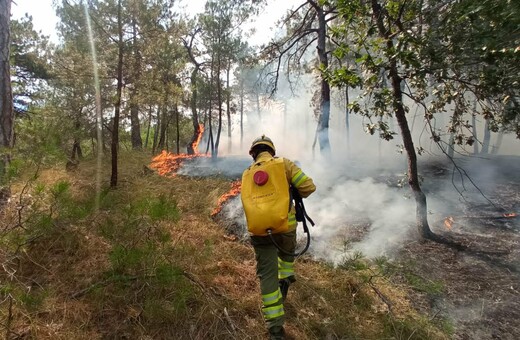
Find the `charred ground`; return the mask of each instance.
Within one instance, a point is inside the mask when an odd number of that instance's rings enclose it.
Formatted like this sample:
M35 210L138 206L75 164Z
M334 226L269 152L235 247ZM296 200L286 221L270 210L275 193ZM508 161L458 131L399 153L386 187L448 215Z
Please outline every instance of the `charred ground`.
M459 163L462 169L457 169L448 164L439 164L425 169L425 175L436 180L451 181L463 193L460 197L453 196L449 204L451 211L446 211L446 217L452 217L453 223L448 225L439 220L432 223L432 229L466 248L461 250L434 242L410 242L399 252L398 259L409 264L419 275L443 285L442 293L436 294L411 293L415 296L412 300L419 309L434 315L442 315L454 321L454 339L517 339L520 334L520 220L519 212L520 202L520 159L516 157L497 156L492 158L465 160ZM466 183L462 186L460 176L461 172L467 174Z

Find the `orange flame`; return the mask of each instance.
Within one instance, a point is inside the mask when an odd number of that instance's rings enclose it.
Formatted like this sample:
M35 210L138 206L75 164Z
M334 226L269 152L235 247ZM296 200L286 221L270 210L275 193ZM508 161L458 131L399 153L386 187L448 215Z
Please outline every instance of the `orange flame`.
M447 229L450 230L451 230L452 227L454 222L454 218L450 216L448 217L444 220L444 224Z
M169 176L173 177L177 171L180 167L183 161L187 159L191 159L197 157L208 157L205 155L203 155L198 152L197 148L202 138L204 130L204 124L199 124L197 131L197 139L193 142L192 147L195 153L194 155L190 155L182 153L180 154L173 154L164 150L160 154L153 158L150 167L153 169L157 170L158 174L162 176Z
M203 124L199 124L197 131L197 138L192 144L192 149L194 150L195 154L198 154L198 146L202 138L204 130L204 126Z
M215 216L216 215L222 210L223 206L223 204L229 200L230 199L240 194L241 190L241 182L242 181L239 180L232 182L230 191L220 196L217 203L217 207L215 208L211 214L211 216Z
M176 171L179 169L183 161L187 159L193 159L191 158L201 157L202 155L173 154L164 150L160 154L153 158L151 163L150 168L157 170L158 174L162 176L175 176Z
M517 214L515 213L506 213L504 214L503 215L503 216L508 218L517 217Z

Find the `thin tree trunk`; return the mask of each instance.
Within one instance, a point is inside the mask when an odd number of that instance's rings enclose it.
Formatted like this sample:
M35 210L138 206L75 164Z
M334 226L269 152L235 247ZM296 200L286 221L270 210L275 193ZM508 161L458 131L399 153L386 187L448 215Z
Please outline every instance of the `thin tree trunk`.
M241 149L243 147L244 129L243 117L244 115L244 94L245 96L244 89L244 83L243 78L240 83L240 102L239 106L240 114L240 145Z
M11 0L0 0L0 145L3 149L0 161L0 189L4 195L8 195L8 192L4 190L3 186L5 185L4 178L5 173L10 161L10 150L14 144L14 119L13 102L10 72L10 28L11 4Z
M149 137L151 128L152 114L152 110L153 106L151 105L150 104L148 118L148 123L146 136L145 141L144 148L147 149L148 145Z
M350 119L349 114L350 116L349 107L350 102L349 97L349 90L348 86L345 87L346 105L345 111L346 127L346 135L347 149L347 153L349 157L350 155Z
M476 123L477 105L477 100L475 99L473 107L472 120L472 132L474 140L474 146L473 144L474 151L473 151L475 155L479 153L478 143L477 126L476 128L477 122Z
M214 153L215 147L213 135L212 116L213 93L214 63L214 52L212 53L211 62L210 82L209 91L209 104L208 119L209 131L208 146L206 152L207 154L211 146L211 154L213 157Z
M74 125L75 130L75 134L73 144L71 155L71 160L75 161L76 159L76 154L79 160L83 159L83 155L81 147L80 138L78 135L80 131L81 126L79 121L76 121Z
M476 115L475 111L472 115L472 133L474 140L473 148L473 152L475 155L479 153L478 143L478 139L476 125Z
M222 103L222 88L220 82L221 60L221 54L219 50L217 53L217 71L215 76L216 78L217 93L218 109L218 125L216 138L214 152L212 153L212 157L218 157L218 151L220 139L222 128L222 116L223 112ZM219 45L220 43L220 37L219 39Z
M390 64L388 68L390 80L391 80L393 96L393 106L395 115L402 135L404 147L407 153L408 159L408 182L413 192L416 203L416 224L419 234L426 239L432 239L434 235L430 229L427 218L427 204L426 197L421 189L418 176L417 157L411 134L406 117L405 110L403 104L403 97L401 87L401 77L399 76L397 64L395 59L390 59ZM386 42L387 48L390 52L394 50L393 39L389 36L389 32L384 25L384 15L381 7L377 0L371 0L372 7L377 23L379 34Z
M257 92L255 95L256 95L256 109L259 120L261 119L261 115L260 102L260 96Z
M165 83L163 103L162 115L161 119L160 132L159 137L158 148L162 150L165 149L166 145L166 136L167 128L169 124L168 103L169 100L168 95L168 91L166 88L166 83Z
M122 15L122 0L118 0L118 54L117 77L117 87L115 107L112 135L111 151L112 159L112 171L110 183L110 187L116 187L118 180L118 157L119 135L119 124L122 90L122 80L123 58L123 38Z
M157 122L155 126L153 140L152 153L153 155L156 154L156 151L158 147L158 139L160 126L162 122L161 121L161 117L162 113L161 110L161 106L158 106L157 115Z
M230 98L230 72L231 62L229 59L228 62L226 70L226 111L228 126L227 132L228 140L228 153L231 153L232 143L231 136L232 138L231 130L232 132L231 119Z
M491 153L495 155L499 153L498 152L500 148L503 141L504 133L505 132L501 131L498 134L496 144L493 146L492 151Z
M194 132L191 140L188 146L187 151L189 155L197 153L194 147L195 143L198 139L200 131L198 116L197 109L197 98L198 94L197 87L197 77L199 68L199 64L195 63L195 68L192 73L191 78L191 82L192 96L190 104L192 113L192 120Z
M133 19L132 22L133 32L134 62L134 74L133 85L130 102L131 134L132 149L137 150L142 150L142 142L140 126L139 115L139 84L141 73L141 57L140 52L137 45L137 31L135 19Z
M491 136L489 125L489 121L487 118L485 122L484 133L483 143L482 145L481 154L487 155L489 153L489 149Z
M320 113L318 131L318 139L320 146L320 151L325 155L330 153L329 129L330 111L330 87L328 82L322 74L321 79L321 88L320 109ZM320 66L326 70L328 67L328 58L326 48L326 20L324 11L322 5L315 4L311 2L315 8L318 18L318 36L317 49Z
M179 111L177 105L175 105L174 109L176 120L176 153L179 154L180 154L180 116Z
M447 155L449 159L453 159L454 155L455 141L455 133L451 131L448 143L447 151Z
M187 148L187 153L191 155L196 153L197 151L194 146L198 139L201 132L201 127L199 126L199 122L197 110L198 91L197 86L198 73L201 65L196 60L192 50L193 43L195 36L198 32L196 29L191 36L191 39L189 43L184 40L184 45L188 53L190 59L194 66L194 70L193 70L191 75L190 84L192 95L190 105L192 113L193 133L192 138Z

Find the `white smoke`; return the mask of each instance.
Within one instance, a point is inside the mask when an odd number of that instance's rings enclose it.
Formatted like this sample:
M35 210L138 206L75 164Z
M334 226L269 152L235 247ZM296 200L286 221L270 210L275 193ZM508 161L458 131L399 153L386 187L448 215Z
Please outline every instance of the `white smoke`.
M368 121L357 115L349 115L350 130L347 138L344 102L336 101L332 104L329 134L332 154L327 157L320 155L319 145L313 147L317 124L313 108L309 106L310 96L292 97L284 92L284 99L279 100L262 97L260 113L256 112L256 103L249 103L244 122L244 137L241 141L239 125L236 120L233 126L233 136L230 141L223 135L218 156L241 155L247 160L250 143L257 137L264 134L272 139L277 149L277 156L286 157L298 163L306 174L312 177L318 190L305 201L308 214L315 220L316 226L310 228L312 239L309 253L317 258L337 263L348 253L360 251L366 256L390 255L408 240L416 237L416 204L406 180L407 160L401 146L402 140L398 134L392 141L383 141L376 135L365 134L364 126ZM469 197L479 196L480 201L486 201L467 179L462 187L460 174L455 173L453 184L449 172L436 179L437 174L430 173L423 176L421 185L427 196L429 219L432 229L444 228L442 222L444 218L455 212L455 207L463 198L458 194L461 190ZM443 168L447 172L445 158L428 137L428 132L421 128L420 117L414 122L416 146L429 146L426 154L419 155L419 173L424 174L424 164L432 161L433 154L441 155ZM236 221L242 233L246 229L239 199L233 199L224 211L228 218ZM463 161L462 166L471 169L474 176L483 168ZM243 163L230 166L237 166L233 173L241 173L247 165ZM389 125L397 130L396 122L389 120ZM483 176L488 179L495 175L492 171Z

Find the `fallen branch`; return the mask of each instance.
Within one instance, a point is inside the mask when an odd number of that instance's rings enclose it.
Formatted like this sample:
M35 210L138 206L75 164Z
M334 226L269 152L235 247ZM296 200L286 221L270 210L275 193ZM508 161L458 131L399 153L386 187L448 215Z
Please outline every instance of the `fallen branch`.
M224 314L226 318L226 319L231 327L233 332L236 332L236 327L230 317L226 307L224 307Z
M373 275L372 275L368 281L369 286L372 288L372 289L386 305L388 309L389 313L393 315L392 304L390 300L376 287L375 286L372 281L373 278L377 276Z

